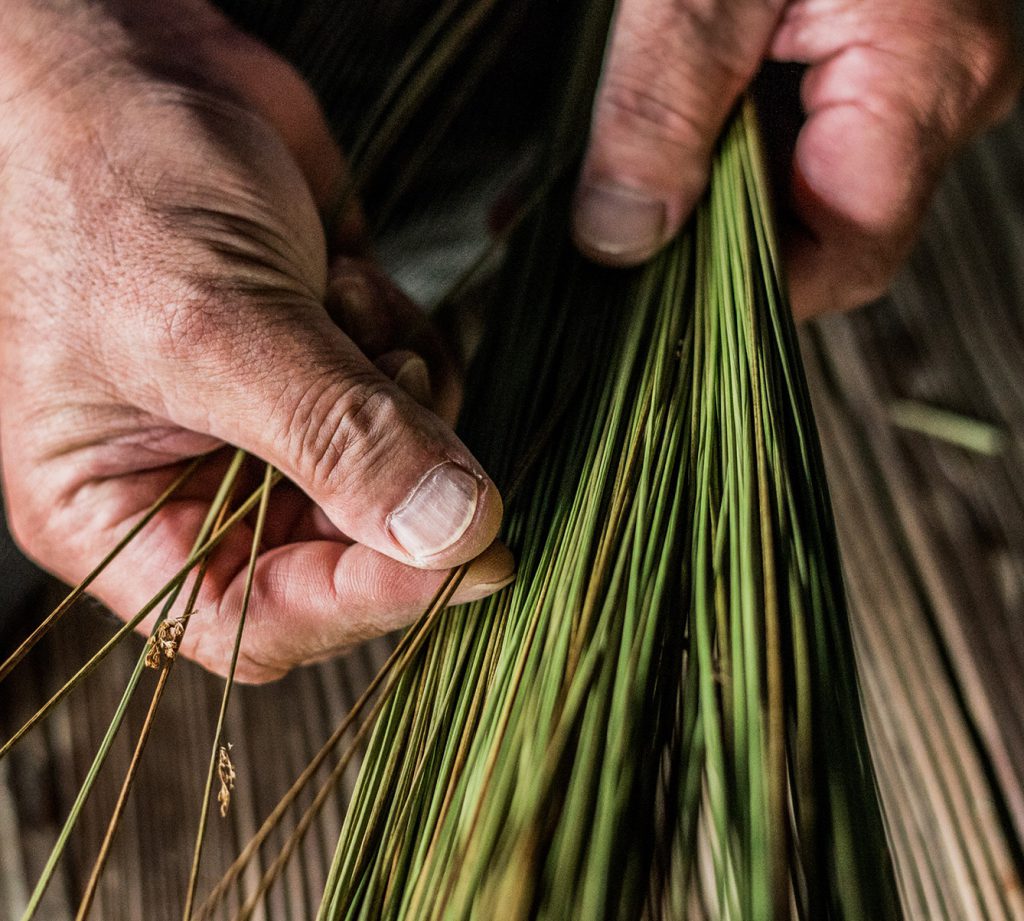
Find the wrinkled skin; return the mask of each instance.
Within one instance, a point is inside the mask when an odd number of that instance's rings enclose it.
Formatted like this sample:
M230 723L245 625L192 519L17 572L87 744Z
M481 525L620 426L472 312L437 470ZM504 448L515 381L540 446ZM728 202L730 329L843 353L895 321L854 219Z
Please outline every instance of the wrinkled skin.
M329 240L321 229L343 183L344 165L309 89L281 58L236 31L202 0L3 0L0 19L0 449L9 522L18 541L38 562L71 582L81 578L194 455L213 452L203 470L94 586L95 594L121 616L130 616L184 561L225 466L228 443L276 465L292 481L275 492L237 677L263 681L409 621L431 598L449 566L475 559L456 601L485 596L513 578L512 556L495 538L503 511L496 488L450 428L459 400L457 373L427 322L366 257L359 213L351 208ZM945 0L623 0L597 105L573 227L583 252L614 265L636 264L654 253L684 221L705 184L714 140L738 95L766 57L810 63L803 86L808 118L797 141L790 197L801 227L788 241L789 280L798 312L850 306L879 294L905 252L943 164L960 143L1007 111L1017 85L1004 4ZM225 670L237 621L251 530L240 527L215 555L182 651L217 672Z
M180 23L155 14L139 23L92 8L53 13L36 3L0 12L4 65L0 70L0 349L0 426L5 496L13 534L34 558L69 581L79 580L180 471L182 460L232 443L274 464L296 484L276 490L238 677L261 681L407 622L426 606L450 567L481 555L459 593L463 599L485 596L513 576L512 555L494 540L502 515L498 492L449 425L459 398L453 368L420 314L365 258L358 258L360 216L348 214L330 248L317 209L330 210L345 168L309 89L285 63L196 3L187 41L174 38ZM123 617L135 612L185 560L225 465L217 456L95 585L95 594ZM224 671L233 641L251 532L245 527L217 552L182 650L211 669ZM325 305L372 350L376 366L335 323ZM406 498L425 482L419 511ZM349 253L329 270L329 251ZM146 4L124 3L134 17ZM431 361L430 381L419 355Z

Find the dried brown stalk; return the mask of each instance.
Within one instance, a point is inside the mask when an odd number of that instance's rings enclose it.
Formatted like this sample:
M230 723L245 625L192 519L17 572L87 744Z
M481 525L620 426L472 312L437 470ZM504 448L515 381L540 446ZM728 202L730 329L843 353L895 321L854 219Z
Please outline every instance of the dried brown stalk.
M436 620L445 609L469 568L468 562L450 572L420 621L408 630L394 651L343 720L289 789L201 905L191 917L192 921L204 921L211 916L230 887L247 866L269 836L278 826L284 815L347 733L380 686L384 686L349 746L330 773L290 836L281 852L260 880L257 890L242 909L238 918L249 917L258 901L273 882L325 803L347 767L357 747L373 724L376 716L404 669L426 641Z

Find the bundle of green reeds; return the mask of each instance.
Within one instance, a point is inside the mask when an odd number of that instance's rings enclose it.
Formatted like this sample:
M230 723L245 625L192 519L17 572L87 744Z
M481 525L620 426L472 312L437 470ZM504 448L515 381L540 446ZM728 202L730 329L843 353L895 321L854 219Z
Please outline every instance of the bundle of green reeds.
M461 571L453 572L432 608L411 629L373 689L380 694L356 739L370 738L319 911L319 919L552 918L888 919L901 916L863 726L833 524L813 419L779 271L755 115L749 102L737 112L718 150L708 195L685 232L646 268L628 273L599 269L577 256L567 235L572 183L558 161L583 138L610 17L610 3L579 5L580 29L559 115L549 134L542 194L510 242L463 423L465 437L510 498L504 537L519 555L519 577L512 589L468 607L443 610ZM255 511L254 560L276 472L268 468L258 491L235 502L241 455L236 456L188 564L3 750L61 700L141 618L162 604L167 615L192 570L199 570L183 614L156 627L25 917L31 918L146 663L161 671L150 713L158 704L208 556L230 527ZM229 674L211 755L184 918L210 916L223 886L193 913L205 822L218 777L226 806L234 771L221 731L232 681ZM152 720L147 720L78 917L84 919ZM369 704L366 697L267 822L272 828ZM293 850L288 843L236 917L248 917ZM227 877L233 879L267 836L262 831ZM324 802L320 794L295 828L300 837ZM350 746L321 790L329 790L353 753ZM402 114L422 87L391 103Z
M630 278L586 266L565 241L552 256L550 241L564 236L568 199L556 193L517 242L482 365L491 386L482 385L465 426L492 468L512 480L509 445L535 445L536 457L510 506L507 537L520 554L519 580L508 593L445 616L415 663L405 670L377 722L319 914L320 918L481 918L686 916L691 905L717 918L897 918L898 908L864 736L834 535L813 426L773 247L754 117L746 106L723 139L708 198L689 231L644 271Z

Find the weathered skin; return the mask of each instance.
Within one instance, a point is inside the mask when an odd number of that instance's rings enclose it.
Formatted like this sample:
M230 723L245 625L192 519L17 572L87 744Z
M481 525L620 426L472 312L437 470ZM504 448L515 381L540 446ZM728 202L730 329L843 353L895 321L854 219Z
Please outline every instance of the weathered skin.
M288 65L199 2L50 3L7 0L0 11L0 430L5 493L12 533L34 559L71 582L79 580L176 475L183 459L233 443L274 464L299 486L278 488L238 677L260 681L410 621L430 601L448 568L483 553L459 594L466 599L484 596L512 578L512 555L494 541L503 511L497 490L449 427L459 396L453 369L420 313L364 258L330 258L359 251L360 216L349 214L329 247L317 209L329 211L345 168L310 90ZM132 614L184 562L224 464L189 487L95 585L95 593L122 617ZM228 664L251 531L242 528L217 556L183 646L184 652L219 672ZM325 304L371 351L375 364L333 323ZM420 484L421 505L408 499Z
M1020 68L1013 51L1012 0L622 0L595 116L581 190L597 188L597 195L579 194L575 230L578 243L594 257L612 264L635 264L665 243L686 219L707 181L710 156L724 119L765 59L806 64L801 91L806 120L798 136L791 168L790 201L798 226L786 241L793 309L801 316L860 305L882 294L911 246L919 221L947 161L961 144L1008 113L1020 86Z

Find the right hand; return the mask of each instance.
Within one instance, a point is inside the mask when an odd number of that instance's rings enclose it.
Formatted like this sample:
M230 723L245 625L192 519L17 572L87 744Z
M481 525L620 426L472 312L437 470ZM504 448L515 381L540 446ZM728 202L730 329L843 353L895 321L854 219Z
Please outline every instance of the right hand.
M345 169L310 90L286 63L198 0L59 4L5 0L0 31L0 438L9 523L18 542L41 564L71 582L79 580L174 478L186 460L232 443L273 464L294 483L275 490L238 672L239 680L262 681L409 622L428 604L449 568L477 557L455 600L481 598L512 579L512 555L494 540L503 514L498 490L436 411L451 416L456 388L439 344L418 311L364 258L341 259L332 279L319 211L328 212ZM131 615L184 563L224 466L213 460L94 584L94 593L121 616ZM216 553L182 652L223 673L233 642L252 531L240 525ZM324 306L330 299L371 344L376 365L333 322ZM342 247L359 237L359 216L353 211L342 223ZM388 376L413 380L417 403ZM432 360L430 387L416 353Z
M1013 39L1014 0L623 0L618 6L576 201L573 234L581 250L596 261L616 266L636 265L649 258L675 236L706 189L720 132L735 104L766 59L807 65L801 80L802 123L779 190L787 219L783 243L790 300L797 317L855 307L881 296L912 247L933 192L949 160L963 144L1007 115L1017 100L1022 74Z

